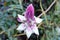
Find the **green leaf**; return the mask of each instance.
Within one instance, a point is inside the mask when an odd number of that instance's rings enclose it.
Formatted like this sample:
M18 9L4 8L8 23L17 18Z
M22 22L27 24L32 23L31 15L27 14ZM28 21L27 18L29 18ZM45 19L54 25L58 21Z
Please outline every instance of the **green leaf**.
M14 19L16 16L18 14L14 11L12 15L13 15Z

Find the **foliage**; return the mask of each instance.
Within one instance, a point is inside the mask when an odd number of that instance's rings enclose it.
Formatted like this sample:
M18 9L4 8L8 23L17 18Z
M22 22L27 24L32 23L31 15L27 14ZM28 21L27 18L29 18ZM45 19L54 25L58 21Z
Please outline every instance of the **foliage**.
M1 38L4 38L4 34L5 36L6 34L8 38L6 39L11 40L18 40L16 39L18 38L13 35L18 34L18 31L16 31L17 26L21 23L17 22L16 17L17 19L17 14L19 14L23 15L23 13L25 10L25 9L27 6L28 5L31 3L34 5L35 11L35 16L37 16L42 13L42 11L40 5L40 0L28 0L30 1L26 0L0 0L0 39L2 40L6 40ZM42 18L45 20L41 23L43 24L38 28L42 29L39 31L42 36L39 38L42 40L60 40L59 38L59 34L58 36L56 28L59 27L60 27L59 23L60 25L60 7L59 3L60 5L60 0L58 0L46 14L47 22L45 21L46 19L44 18L46 17L42 15L41 18ZM43 9L46 10L53 1L54 0L41 0ZM3 36L1 36L2 34ZM47 25L47 23L48 23L48 24ZM41 30L42 30L42 31L41 32ZM43 31L44 31L44 32L43 33ZM45 35L45 36L44 37L44 35Z

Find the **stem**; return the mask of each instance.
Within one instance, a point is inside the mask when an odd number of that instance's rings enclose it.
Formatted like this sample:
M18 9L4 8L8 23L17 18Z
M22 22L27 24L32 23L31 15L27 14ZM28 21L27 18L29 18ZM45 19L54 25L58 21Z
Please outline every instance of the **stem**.
M23 11L22 1L24 0L19 0L20 6L22 10L23 12L24 10Z
M45 13L47 13L56 2L58 0L54 0L51 4L46 10ZM43 15L43 11L42 13L37 17L41 17Z
M51 4L46 10L47 11L44 11L41 3L41 0L40 1L40 5L42 12L38 17L40 17L44 14L46 21L46 22L48 26L48 22L46 18L46 14L56 2L58 0L54 0ZM38 28L40 25L39 23Z
M47 13L56 2L58 0L54 0L51 5L47 8L47 10L42 12L38 17L41 17L42 15ZM0 31L0 34L4 33L6 31L2 31L1 33ZM20 34L18 35L14 35L16 36L20 36ZM21 5L22 9L24 8L22 7ZM21 34L24 35L26 34ZM9 28L8 30L10 30ZM46 15L45 14L45 16L46 16ZM39 26L38 25L38 27L39 27Z
M45 20L47 25L48 25L48 21L44 10L42 6L41 0L40 1L40 5L42 12L43 15L44 13ZM39 23L39 25L40 25L40 24Z

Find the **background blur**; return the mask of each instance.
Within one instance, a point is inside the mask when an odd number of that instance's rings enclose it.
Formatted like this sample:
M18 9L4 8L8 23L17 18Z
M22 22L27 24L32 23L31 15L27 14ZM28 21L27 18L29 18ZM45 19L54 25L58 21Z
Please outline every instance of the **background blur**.
M38 16L39 14L42 14L44 12L42 11L42 7L44 11L51 5L52 2L56 0L0 0L0 40L24 40L27 39L25 35L22 35L23 32L22 33L20 33L16 29L20 23L16 19L17 18L17 14L20 14L23 15L23 12L25 11L27 6L32 3L35 9L35 16ZM50 10L48 11L43 15L40 18L44 19L40 26L39 26L39 33L41 34L39 36L38 38L34 39L35 40L38 39L38 40L60 40L60 0L58 0L54 3L54 5L50 8ZM33 37L34 35L32 34L33 36L31 36L32 38L29 39L29 40L33 40ZM38 24L39 25L39 24ZM36 36L36 35L35 36Z

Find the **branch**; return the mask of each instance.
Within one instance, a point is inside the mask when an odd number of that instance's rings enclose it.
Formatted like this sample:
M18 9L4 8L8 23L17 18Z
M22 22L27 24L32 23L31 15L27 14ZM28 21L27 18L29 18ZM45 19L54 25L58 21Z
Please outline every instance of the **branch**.
M58 0L54 0L51 4L46 10L46 11L43 12L47 13L56 2ZM42 12L38 17L40 17L44 14Z
M54 0L50 6L48 7L46 11L43 12L47 13L56 2L58 0ZM24 34L20 34L18 35L13 35L15 36L26 35ZM38 17L40 17L44 14L42 12ZM2 31L1 33L0 31L0 34L4 33L6 31ZM10 30L12 29L7 29Z
M47 13L55 3L57 0L54 0L51 5L50 5L46 11L45 12L42 8L42 12L43 10L46 14ZM20 34L18 35L14 35L14 37L17 36L26 35L24 34ZM42 16L44 13L43 13L38 16L38 17Z

